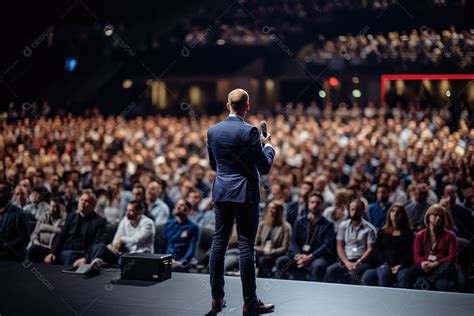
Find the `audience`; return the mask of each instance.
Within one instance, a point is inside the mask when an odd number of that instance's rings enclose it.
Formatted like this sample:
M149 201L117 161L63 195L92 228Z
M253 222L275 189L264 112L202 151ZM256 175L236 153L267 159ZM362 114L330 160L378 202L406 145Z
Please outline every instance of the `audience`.
M326 277L327 281L332 282L348 282L358 284L363 283L362 277L363 273L371 267L369 259L374 249L376 238L376 231L375 227L363 218L364 208L364 203L360 200L354 200L349 205L349 212L350 218L340 224L337 234L337 253L340 261L337 262L328 267Z
M262 210L265 210L256 245L260 276L269 277L353 282L374 285L412 287L413 281L405 278L412 261L400 255L402 249L410 249L409 234L400 204L404 206L414 233L426 227L424 220L429 206L439 202L446 217L445 228L452 231L468 246L473 234L473 176L474 130L466 116L456 116L454 111L441 112L434 107L422 108L417 104L389 109L385 104L362 106L355 102L348 108L350 116L327 101L321 109L315 102L306 110L303 104L277 104L270 128L276 146L280 151L268 176L262 176ZM131 118L96 116L41 117L34 120L28 117L0 122L0 179L7 179L7 188L15 188L15 196L8 194L0 212L0 260L24 260L29 239L28 260L77 266L90 261L115 264L122 253L138 251L155 252L159 247L134 245L117 241L121 223L127 223L128 207L134 207L135 214L143 213L139 222L129 219L124 237L141 235L141 222L153 222L147 231L157 228L168 249L161 250L172 254L175 272L194 269L190 263L195 251L200 229L214 229L215 218L209 190L216 173L207 167L206 130L223 117L202 115L199 120L165 116ZM230 270L238 270L238 251L230 242L225 265ZM332 227L332 233L306 244L307 229L319 237L316 227ZM249 115L247 120L254 125L266 117ZM420 268L418 276L433 280L432 275ZM452 289L453 280L448 275L443 278L450 281L441 289ZM291 240L289 249L285 248L285 239ZM323 195L324 203L320 201L315 192ZM416 286L428 288L421 280ZM280 213L288 221L278 220ZM98 197L97 201L91 197L93 191ZM84 193L78 202L78 191ZM368 218L376 227L363 219Z
M404 191L400 184L400 179L398 175L392 173L389 177L388 183L389 195L389 203L394 204L406 205L408 201L407 195Z
M309 194L313 191L313 183L310 181L306 181L301 184L299 189L299 193L296 201L292 202L287 205L287 209L286 220L293 228L296 222L307 215L307 206Z
M472 57L474 53L474 34L468 30L458 31L453 27L440 31L422 27L418 29L413 29L409 32L399 32L395 31L384 34L372 34L372 32L361 32L357 35L347 34L331 38L327 38L320 33L311 43L306 44L299 52L298 57L308 64L323 65L345 63L353 67L370 66L389 66L396 70L401 66L409 66L413 65L435 67L440 64L450 63L454 66L468 67L472 66Z
M340 224L348 218L347 201L349 196L349 192L344 189L338 189L335 194L334 205L328 207L323 211L323 216L334 224L335 233L337 233Z
M27 206L28 208L28 204L32 202L29 201L29 195L24 187L17 185L15 188L14 192L14 196L12 199L11 203L20 208L24 210Z
M134 200L128 202L126 216L120 221L110 249L104 244L96 244L91 254L92 262L100 267L106 264L114 264L118 263L122 254L127 253L154 253L155 227L153 220L143 215L145 208L141 202Z
M368 213L368 219L377 230L381 228L385 223L388 211L392 205L389 201L389 192L388 187L385 183L381 183L377 186L376 193L376 201L369 205Z
M64 189L64 193L63 195L65 202L66 211L68 214L76 210L77 208L78 201L77 197L78 193L77 183L73 180L69 180L66 184Z
M45 187L41 186L37 186L33 188L31 196L31 203L28 204L22 209L27 213L32 216L36 220L37 220L49 211L49 191Z
M458 244L455 234L445 228L446 224L446 215L441 205L435 204L428 209L425 215L424 220L426 228L420 231L416 235L414 245L414 264L411 268L411 273L416 279L413 287L419 289L430 289L444 291L450 291L458 282L457 264Z
M274 199L267 207L263 221L259 225L256 237L256 244L255 248L256 252L257 264L259 268L258 276L267 278L272 276L272 270L275 265L277 258L287 253L289 248L291 233L291 226L288 222L284 220L284 211L283 202Z
M149 182L146 191L146 199L148 207L148 212L154 219L155 225L165 224L169 219L171 214L168 205L161 199L164 194L162 180L157 181L153 181Z
M443 192L443 197L446 198L447 203L446 207L452 218L454 220L453 227L455 226L458 232L458 236L465 239L470 240L474 239L474 228L473 217L470 210L461 205L458 201L457 196L457 188L453 185L446 185Z
M406 210L409 217L411 223L415 232L420 231L425 225L424 220L426 211L430 206L427 201L429 193L428 190L428 186L424 183L420 183L415 187L414 192L414 200L406 205Z
M401 204L396 204L391 206L386 214L386 221L382 228L378 231L375 249L375 261L378 268L366 270L362 277L363 283L388 287L394 287L395 281L398 288L410 288L410 278L409 269L413 263L413 251L414 235L411 229L409 219L405 209Z
M44 259L45 263L55 263L77 267L89 262L94 258L91 257L93 249L97 244L104 243L104 237L106 226L106 220L98 214L94 212L97 200L95 194L89 191L83 191L78 202L78 211L68 214L61 232L54 242L50 252Z
M188 270L190 262L194 254L197 243L199 228L195 223L188 219L187 214L191 207L190 203L182 199L177 201L174 212L174 219L169 220L165 225L161 237L164 243L166 243L166 253L172 254L172 265L173 271L184 271Z
M42 262L46 256L50 253L54 239L59 235L65 222L67 213L62 201L58 198L53 198L50 203L48 212L44 213L37 222L34 230L31 235L30 239L31 243L28 249L27 256L27 260L34 262Z
M446 215L446 223L445 228L451 231L458 237L459 237L459 231L455 224L455 221L453 217L451 212L449 198L443 198L439 201L439 205L442 206L444 211Z
M0 180L0 260L9 261L20 261L24 260L26 253L26 247L28 240L29 233L28 230L28 222L27 217L23 211L18 207L9 202L12 194L12 187L6 182Z
M309 274L310 280L317 281L323 281L326 269L330 261L334 243L334 225L324 217L322 215L324 207L324 199L321 193L315 192L309 196L308 203L308 214L296 223L293 231L289 252L289 256L280 257L277 261L277 273L284 276L287 274L291 275L294 279L305 280Z
M200 223L204 215L204 211L199 208L202 200L202 196L200 191L196 189L192 189L188 191L187 196L187 201L191 204L191 208L189 210L188 214L188 218L195 223Z

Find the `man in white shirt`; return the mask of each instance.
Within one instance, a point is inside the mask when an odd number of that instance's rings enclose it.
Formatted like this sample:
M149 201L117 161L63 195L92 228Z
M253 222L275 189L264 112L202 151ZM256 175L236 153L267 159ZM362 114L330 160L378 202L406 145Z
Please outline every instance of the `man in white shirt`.
M91 264L99 269L104 263L112 264L116 264L123 253L154 253L155 226L153 220L145 216L144 215L144 205L140 201L132 200L127 204L127 214L120 222L116 233L113 240L111 250L104 244L100 244L94 247L91 257L94 258Z
M333 264L327 268L326 277L326 282L337 283L343 281L347 283L359 284L363 284L362 277L363 273L371 267L369 258L374 250L376 239L376 228L369 222L363 219L364 210L365 206L362 200L356 199L349 204L349 211L350 219L344 221L339 225L336 238L339 261Z

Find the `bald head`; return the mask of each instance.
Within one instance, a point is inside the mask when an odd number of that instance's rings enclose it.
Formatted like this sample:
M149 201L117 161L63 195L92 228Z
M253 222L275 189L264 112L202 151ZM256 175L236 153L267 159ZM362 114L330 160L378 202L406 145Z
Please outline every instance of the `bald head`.
M230 111L239 112L248 111L246 108L249 102L249 96L247 92L245 90L241 89L235 89L230 92L228 96L228 101L227 105Z

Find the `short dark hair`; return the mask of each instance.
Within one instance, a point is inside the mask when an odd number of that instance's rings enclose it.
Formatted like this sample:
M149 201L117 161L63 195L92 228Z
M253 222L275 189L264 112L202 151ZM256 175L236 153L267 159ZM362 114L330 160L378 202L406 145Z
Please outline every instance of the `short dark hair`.
M38 177L45 178L45 174L44 171L40 170L38 170L35 172L35 176Z
M201 191L194 187L190 189L189 190L187 194L188 197L189 195L189 194L193 193L197 193L202 197L203 195Z
M351 201L349 202L351 203L355 203L353 202L357 203L359 209L360 209L364 210L365 208L365 203L359 198L357 198Z
M135 210L138 211L144 212L145 210L144 204L141 201L137 200L130 200L128 203L133 205Z
M304 181L302 184L302 185L305 184L310 186L310 190L313 190L314 188L314 184L312 182L308 181Z
M387 184L383 183L379 183L377 186L376 191L380 188L385 188L388 192L389 190L389 188Z
M324 199L323 195L320 192L314 191L312 192L311 193L308 198L308 201L311 197L315 196L318 197L324 204Z
M50 191L44 186L35 186L32 191L38 193L41 197L41 201L44 201L49 202L51 197L50 195Z
M188 200L184 200L185 202L185 206L188 211L192 209L192 205L191 204Z
M0 180L0 185L4 185L6 188L6 192L8 197L12 197L11 196L13 192L13 188L12 185L8 182L4 180Z
M51 202L54 202L59 205L64 206L65 206L65 202L61 196L56 195L51 198Z
M163 179L159 177L157 177L152 180L156 181L162 188L163 193L165 190L166 192L167 186L167 182Z
M137 182L137 184L136 182L133 186L133 188L140 188L144 193L146 192L146 188L141 184Z

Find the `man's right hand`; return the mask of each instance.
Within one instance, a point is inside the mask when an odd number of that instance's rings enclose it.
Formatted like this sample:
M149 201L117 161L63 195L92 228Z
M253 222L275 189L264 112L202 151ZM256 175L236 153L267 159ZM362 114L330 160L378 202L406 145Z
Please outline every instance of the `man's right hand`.
M267 137L263 137L263 135L261 135L261 140L263 145L267 144L271 144L271 134L267 133Z
M113 251L117 253L120 252L120 251L122 247L122 243L120 239L118 239L113 245Z
M344 264L346 268L348 271L349 272L350 272L355 269L355 265L354 263L350 261L346 261L345 263L344 261Z
M54 262L56 258L54 254L49 254L45 257L44 261L45 263L50 264Z

